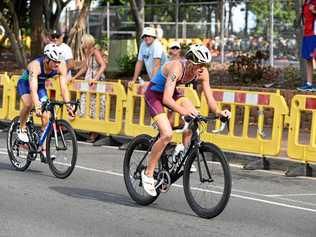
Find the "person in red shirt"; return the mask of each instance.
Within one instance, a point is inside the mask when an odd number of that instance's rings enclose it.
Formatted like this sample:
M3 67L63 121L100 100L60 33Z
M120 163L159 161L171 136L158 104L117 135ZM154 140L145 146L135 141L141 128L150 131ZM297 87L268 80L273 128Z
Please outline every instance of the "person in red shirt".
M313 76L313 59L314 53L316 49L316 26L315 22L316 18L316 0L305 0L302 9L303 20L304 26L304 35L302 43L302 58L306 60L306 66L307 80L302 87L297 88L298 90L303 91L316 91L316 86L313 86L312 82Z

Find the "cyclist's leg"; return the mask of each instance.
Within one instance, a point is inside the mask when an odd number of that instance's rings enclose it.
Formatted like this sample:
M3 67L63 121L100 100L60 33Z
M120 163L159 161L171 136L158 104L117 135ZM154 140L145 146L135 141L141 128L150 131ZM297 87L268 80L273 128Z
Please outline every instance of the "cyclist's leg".
M48 100L48 97L47 92L45 86L39 86L38 89L38 94L40 102L42 103ZM49 113L46 111L44 111L41 118L42 125L42 129L43 131L48 123L49 117Z
M22 128L22 129L26 127L26 122L29 114L33 106L32 98L31 97L30 92L29 83L27 80L21 79L18 82L17 87L18 93L20 96L23 104L20 113L20 128Z
M39 100L43 103L44 102L48 100L47 92L45 86L39 86L38 91ZM44 111L41 117L42 126L41 128L42 132L44 131L46 126L47 126L49 119L50 115L48 111ZM40 159L41 157L41 162L45 163L47 162L46 155L46 140L45 140L42 146L41 150L41 154Z
M191 101L187 98L185 97L181 97L177 98L176 102L182 106L182 107L189 108L187 109L193 108L195 107ZM191 139L192 134L190 130L188 130L183 133L182 141L184 146L186 147L188 146Z
M149 159L148 166L145 173L147 176L152 177L157 163L160 158L161 155L167 145L171 142L172 138L172 128L166 114L162 113L157 115L154 118L156 122L159 129L160 135L159 139L156 141L152 147L151 152Z
M164 107L162 103L162 98L163 94L150 90L150 85L145 94L145 100L151 116L155 121L159 129L160 135L158 139L152 147L147 169L145 173L147 176L152 177L157 163L163 151L167 144L171 141L172 137L172 129L170 123L166 114L164 110Z

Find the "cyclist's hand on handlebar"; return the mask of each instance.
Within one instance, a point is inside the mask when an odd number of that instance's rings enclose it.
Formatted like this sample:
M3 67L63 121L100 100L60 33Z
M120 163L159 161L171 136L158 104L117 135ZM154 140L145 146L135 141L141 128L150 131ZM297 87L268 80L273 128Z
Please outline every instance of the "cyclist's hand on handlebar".
M35 113L37 117L41 117L42 115L42 108L40 104L39 106L35 106Z
M228 110L223 110L221 111L220 111L219 115L220 117L224 117L230 119L231 115L231 112Z
M67 106L67 111L69 120L74 120L76 116L74 112L74 109L72 105L70 104L65 105Z
M195 117L199 115L199 113L197 109L193 107L191 108L184 108L184 110L182 114L184 116L188 116Z

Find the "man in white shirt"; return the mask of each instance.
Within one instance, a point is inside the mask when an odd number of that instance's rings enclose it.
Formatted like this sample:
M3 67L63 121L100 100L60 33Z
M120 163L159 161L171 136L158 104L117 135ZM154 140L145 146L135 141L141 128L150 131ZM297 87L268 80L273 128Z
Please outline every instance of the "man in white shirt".
M130 87L135 83L141 72L144 62L145 64L146 70L148 75L150 79L155 76L158 71L162 65L166 62L166 56L162 46L160 42L156 38L156 32L154 28L150 27L145 27L143 31L142 38L143 40L140 46L140 48L138 56L138 60L135 67L134 75L131 81L129 81L129 87Z
M63 41L64 35L58 30L53 30L50 35L50 41L53 43L57 44L61 49L63 55L62 55L67 67L68 73L67 77L70 79L71 79L71 70L73 70L75 65L71 48L66 44Z

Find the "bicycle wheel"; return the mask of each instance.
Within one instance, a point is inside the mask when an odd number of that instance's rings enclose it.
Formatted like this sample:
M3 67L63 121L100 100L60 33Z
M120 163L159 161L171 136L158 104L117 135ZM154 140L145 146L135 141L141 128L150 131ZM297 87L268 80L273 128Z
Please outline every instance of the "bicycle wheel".
M46 141L47 157L48 164L51 171L57 178L63 179L68 177L72 172L75 166L77 158L77 149L78 151L76 135L73 128L67 121L63 120L56 120L56 133L57 139L54 133L54 129L52 128L49 133Z
M141 171L146 168L150 152L148 152L151 146L151 140L150 142L151 137L147 135L139 135L130 142L127 148L124 159L123 170L125 184L128 192L132 199L137 203L141 205L148 205L154 202L158 198L159 194L159 190L157 190L157 196L154 197L149 195L143 188L142 184L141 175ZM144 157L146 158L140 163ZM139 169L136 168L139 166Z
M191 208L198 216L209 219L218 215L223 211L227 204L231 193L231 176L228 163L222 151L214 144L204 143L199 148L198 155L194 152L187 160L184 168L183 183L185 197ZM194 163L197 168L197 172L190 172L190 169L193 163Z
M18 129L19 125L19 117L15 117L12 121L10 125L10 127L7 134L7 149L10 161L16 170L20 171L24 171L28 168L31 163L31 161L27 159L29 150L27 144L23 144L19 141L16 130Z

